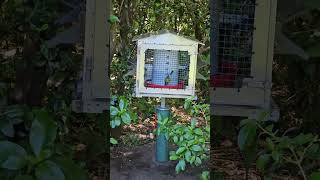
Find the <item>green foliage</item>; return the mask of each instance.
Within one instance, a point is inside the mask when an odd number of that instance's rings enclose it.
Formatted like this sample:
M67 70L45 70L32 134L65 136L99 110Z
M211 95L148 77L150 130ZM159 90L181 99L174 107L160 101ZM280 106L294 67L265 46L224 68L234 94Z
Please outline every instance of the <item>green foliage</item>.
M35 110L34 112L34 116L35 118L31 126L30 134L29 139L32 149L36 156L39 156L41 152L52 148L54 141L56 137L57 129L57 125L49 114L48 112L41 110Z
M199 103L196 102L194 97L192 97L187 99L186 99L184 104L184 108L191 116L196 117L203 117L206 122L209 121L210 121L210 108L209 104Z
M209 180L210 178L210 172L208 171L203 171L200 177L200 180Z
M36 171L35 174L37 179L42 180L65 180L65 177L62 171L54 162L50 161L45 161L37 166L35 170Z
M176 170L178 173L185 170L185 164L188 163L191 165L199 166L203 161L208 158L208 153L209 149L208 145L210 134L209 128L199 128L195 126L194 119L191 124L191 125L187 126L181 125L174 125L170 133L170 137L172 137L173 142L178 146L178 150L170 152L170 160L179 160L179 162L176 166Z
M73 161L66 159L66 158L55 153L54 143L57 133L57 126L52 116L44 109L35 109L30 112L33 115L29 115L33 118L29 136L29 146L25 148L18 144L8 141L0 141L0 167L5 170L16 170L15 175L16 179L26 180L36 178L40 180L48 180L52 179L57 180L62 180L85 179L85 175L82 169L75 165ZM77 172L77 174L70 174L70 172ZM11 112L16 112L14 107ZM18 116L12 116L13 119ZM31 149L32 153L28 151Z
M287 165L288 164L292 164L298 168L301 175L305 180L307 177L305 170L306 165L320 160L320 140L318 136L310 133L308 134L301 133L295 136L289 136L287 133L288 131L282 134L275 130L273 125L265 121L267 115L265 112L261 117L256 120L250 119L246 119L241 122L241 128L239 132L238 139L238 144L241 150L244 154L245 158L250 159L248 166L253 163L257 156L256 164L257 168L266 175L274 174L276 170ZM257 148L252 148L252 144L258 145L256 142L258 141L262 144L263 148L257 155Z
M110 143L114 145L118 144L118 141L116 139L112 138L110 138Z
M159 137L160 134L164 134L167 140L169 139L169 134L171 130L172 125L173 127L173 122L171 117L167 117L165 118L160 115L162 114L158 114L157 117L157 126L156 133Z
M308 180L316 180L320 179L320 172L315 172L313 173L309 176Z
M170 138L178 147L176 151L170 151L170 160L178 160L178 162L175 169L177 173L184 171L187 163L188 163L192 166L198 166L202 164L204 160L208 159L209 155L210 130L210 126L207 122L207 119L204 117L207 117L209 112L202 109L206 109L207 105L200 105L196 103L192 104L192 100L187 99L184 106L188 111L188 108L193 116L191 122L187 125L179 124L171 125L169 133ZM202 127L197 127L197 120L195 116L201 116L206 121L206 125Z
M111 24L114 24L121 21L119 19L117 16L113 15L111 15L108 20Z
M24 121L25 109L26 111L25 107L16 105L12 105L14 106L6 106L4 110L1 112L0 113L0 129L2 133L6 136L11 137L13 137L15 133L14 126L15 125L20 123Z
M110 123L111 128L114 128L119 126L123 123L124 124L130 124L132 120L136 120L137 117L136 116L129 108L128 104L129 104L128 100L124 97L123 96L119 98L119 101L120 102L111 104L110 109L111 120Z

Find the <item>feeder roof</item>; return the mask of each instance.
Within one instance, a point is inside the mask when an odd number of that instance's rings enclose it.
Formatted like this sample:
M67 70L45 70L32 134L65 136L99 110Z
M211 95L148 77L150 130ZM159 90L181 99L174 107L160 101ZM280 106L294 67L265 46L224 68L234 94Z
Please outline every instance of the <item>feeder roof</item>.
M165 44L184 45L190 45L199 44L204 45L203 43L195 39L190 38L168 30L163 30L155 32L149 33L148 33L138 36L133 39L133 41L142 41L146 43Z

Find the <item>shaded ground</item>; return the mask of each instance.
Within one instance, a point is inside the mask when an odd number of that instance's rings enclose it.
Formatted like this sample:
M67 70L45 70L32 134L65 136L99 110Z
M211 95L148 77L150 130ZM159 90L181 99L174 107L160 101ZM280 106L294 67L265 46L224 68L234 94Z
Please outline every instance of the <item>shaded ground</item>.
M117 156L111 157L111 161L110 179L115 180L198 180L204 166L200 167L193 167L187 166L185 172L176 175L175 168L175 162L171 162L167 165L158 165L154 160L154 142L149 143L128 151L119 153L117 149ZM113 155L116 153L112 153Z
M232 146L234 145L229 144L224 146L213 148L213 150L211 153L211 162L214 170L219 178L212 178L215 180L246 180L246 170L243 163L242 157L237 147ZM249 171L248 176L248 180L264 180L264 177L258 172L254 166L252 166ZM275 175L271 178L274 180L298 180L299 178L291 176L285 172L280 172L282 173L276 172L283 175Z

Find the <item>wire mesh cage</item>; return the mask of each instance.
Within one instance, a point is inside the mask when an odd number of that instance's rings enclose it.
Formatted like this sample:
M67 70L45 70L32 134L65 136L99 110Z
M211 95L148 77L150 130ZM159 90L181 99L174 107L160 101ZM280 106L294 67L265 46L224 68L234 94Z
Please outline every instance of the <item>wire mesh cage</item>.
M143 35L135 39L138 43L136 86L136 96L140 97L144 96L155 97L163 97L184 98L195 95L196 60L197 62L198 45L200 42L183 37L168 31L162 31L149 35Z
M251 68L252 56L253 52L252 45L255 17L255 12L256 0L221 0L221 12L219 20L219 26L218 48L217 52L218 56L218 68L217 72L213 78L213 83L215 87L234 87L241 88L243 78L251 78Z
M144 75L145 87L150 88L157 88L178 89L185 89L188 85L189 73L189 69L190 57L187 51L162 50L161 50L148 49L145 54L145 68Z
M272 79L272 66L274 45L276 18L277 0L212 0L211 3L211 60L212 63L211 86L212 111L214 115L223 116L250 116L261 110L272 110L272 113L278 114L278 110L271 97ZM274 115L276 120L279 115Z

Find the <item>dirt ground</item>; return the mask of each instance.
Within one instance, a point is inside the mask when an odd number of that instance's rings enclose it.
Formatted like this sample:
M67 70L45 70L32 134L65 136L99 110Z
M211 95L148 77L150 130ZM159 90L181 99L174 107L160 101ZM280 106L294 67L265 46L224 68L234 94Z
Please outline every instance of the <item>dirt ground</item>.
M154 146L154 142L152 142L147 144L140 146L130 151L122 152L115 157L111 157L110 179L115 180L199 180L200 175L205 166L205 164L201 167L193 167L187 166L185 172L176 175L175 168L175 162L170 162L165 165L160 165L155 162L154 156L155 150Z

